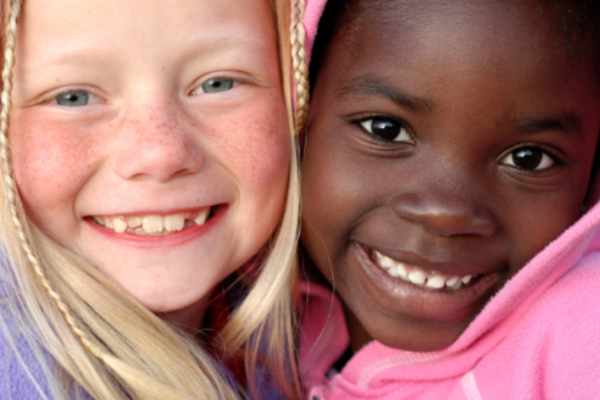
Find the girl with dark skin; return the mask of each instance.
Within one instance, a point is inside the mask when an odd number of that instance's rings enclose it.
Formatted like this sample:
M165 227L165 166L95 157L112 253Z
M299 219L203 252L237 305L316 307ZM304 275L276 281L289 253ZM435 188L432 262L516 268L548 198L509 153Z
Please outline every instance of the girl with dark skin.
M328 370L322 363L330 362L343 372L330 381L309 372L306 382L311 395L330 399L383 398L462 398L563 398L568 391L581 389L584 396L598 393L597 358L586 353L591 345L597 346L591 321L600 317L600 306L582 308L600 282L598 273L565 287L590 259L600 259L590 241L600 220L593 193L600 114L598 64L598 2L532 1L426 1L358 0L327 2L319 27L311 66L313 97L303 157L303 246L307 268L315 267L342 301L349 337L348 348L334 355L324 338L309 343L314 352L324 351L316 364L303 366L303 371ZM573 322L573 312L549 290L564 290L563 298L578 298L575 309L584 315ZM535 327L548 326L558 320L561 324L544 332L551 344L534 341ZM521 372L516 355L540 359L538 364L527 364ZM307 308L305 327L310 325L311 312L319 313L315 297ZM564 333L577 323L579 346ZM335 312L322 329L342 320Z

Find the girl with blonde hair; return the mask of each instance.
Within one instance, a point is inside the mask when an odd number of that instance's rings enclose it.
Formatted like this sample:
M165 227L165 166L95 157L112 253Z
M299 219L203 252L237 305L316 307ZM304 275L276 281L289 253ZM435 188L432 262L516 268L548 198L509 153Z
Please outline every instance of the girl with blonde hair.
M298 211L298 184L294 134L304 118L306 103L303 57L302 2L291 6L287 1L219 0L186 1L126 0L2 0L2 108L0 119L2 268L1 272L0 349L4 371L0 377L0 398L26 399L233 399L245 397L246 385L254 398L297 397L293 352L291 288L294 280ZM225 362L243 360L241 380L225 367ZM226 319L223 330L206 321ZM293 88L292 71L298 86Z

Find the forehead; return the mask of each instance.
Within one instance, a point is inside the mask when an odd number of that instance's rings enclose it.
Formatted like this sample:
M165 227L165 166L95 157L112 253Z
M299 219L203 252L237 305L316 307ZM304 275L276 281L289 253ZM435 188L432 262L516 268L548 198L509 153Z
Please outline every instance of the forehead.
M248 12L253 9L263 11L269 8L269 0L172 0L166 1L160 0L28 0L23 2L24 13L30 18L34 17L39 21L55 22L53 29L58 32L69 30L69 26L59 25L58 22L69 20L69 25L80 26L86 25L88 29L93 30L97 27L96 23L111 20L113 24L103 27L122 32L124 22L131 27L140 24L148 28L147 35L153 35L150 29L153 25L160 28L165 25L186 29L190 23L195 24L200 20L218 30L219 25L229 26L228 21L235 20L243 14L236 9ZM247 16L248 24L252 24L252 20L258 14L250 12ZM232 8L235 3L238 7Z
M75 58L83 58L92 52L105 53L125 52L134 57L143 57L152 52L166 59L174 43L179 48L205 42L209 46L259 48L273 45L274 27L267 0L167 0L26 0L24 6L19 31L19 39L24 45L19 56L35 57L36 61L66 61L71 54Z
M324 70L319 74L327 77L328 84L338 94L348 94L346 89L359 87L354 82L382 81L384 85L400 85L402 90L426 98L432 102L452 106L456 100L476 102L487 95L503 96L507 104L503 111L514 113L517 106L536 101L541 109L540 99L552 104L552 108L561 108L571 100L557 101L556 97L575 97L596 95L595 86L590 84L593 75L577 61L568 56L560 36L560 30L552 13L532 1L474 0L457 1L429 0L378 1L358 0L353 6L338 34L331 43L324 59Z
M348 33L354 34L361 29L367 29L371 32L382 32L389 33L390 29L399 29L398 33L409 40L417 35L432 34L438 31L452 32L456 34L487 33L480 40L481 44L489 41L488 32L491 36L495 36L507 27L517 35L530 28L546 35L553 30L558 30L559 21L552 7L543 5L541 1L531 0L463 0L459 1L441 0L350 0L345 20L342 27ZM503 31L504 36L510 32Z
M516 78L542 74L546 78L571 74L580 67L573 57L569 56L565 50L559 25L553 12L534 1L468 0L463 1L423 0L382 1L358 0L353 5L337 36L330 45L326 64L337 62L337 70L352 71L370 64L369 68L391 71L401 71L404 67L427 66L430 74L436 69L441 73L448 68L455 68L463 74L480 71L492 74L490 78L506 76Z

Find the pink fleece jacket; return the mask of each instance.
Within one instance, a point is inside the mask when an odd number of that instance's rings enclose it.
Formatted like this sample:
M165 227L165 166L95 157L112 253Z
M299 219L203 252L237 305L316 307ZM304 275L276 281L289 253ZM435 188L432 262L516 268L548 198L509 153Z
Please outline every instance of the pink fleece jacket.
M449 347L440 351L425 353L411 352L390 348L373 341L356 354L339 373L331 377L331 367L347 348L349 340L340 303L328 289L304 282L300 287L305 295L304 319L300 339L301 371L309 400L388 399L473 399L600 399L600 231L600 203L596 205L535 257L495 295L460 337ZM325 0L309 0L305 19L308 44L312 45Z

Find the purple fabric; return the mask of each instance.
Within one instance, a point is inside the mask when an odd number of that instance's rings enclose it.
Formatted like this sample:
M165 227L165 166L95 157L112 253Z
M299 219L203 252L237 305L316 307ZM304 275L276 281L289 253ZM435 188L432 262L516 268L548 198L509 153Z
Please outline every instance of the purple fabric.
M27 342L23 333L10 315L3 309L2 328L0 332L0 399L5 400L12 399L17 400L55 399L43 372L43 367L35 357L31 346L36 345ZM49 368L54 368L51 358L46 352ZM92 400L89 396L84 394L83 400ZM5 297L3 300L11 301Z

